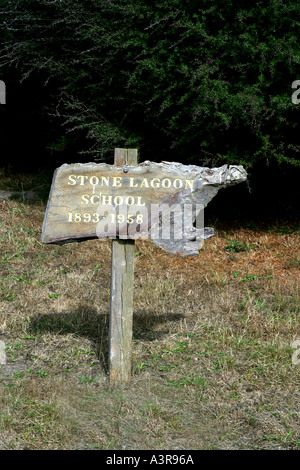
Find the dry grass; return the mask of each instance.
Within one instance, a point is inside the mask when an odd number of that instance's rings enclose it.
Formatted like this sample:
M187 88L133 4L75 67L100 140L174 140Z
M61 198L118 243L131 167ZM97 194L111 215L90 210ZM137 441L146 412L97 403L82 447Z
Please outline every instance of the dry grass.
M0 448L7 449L249 449L299 449L299 387L300 365L293 364L291 343L300 338L299 323L299 238L293 227L280 226L224 229L220 223L217 236L207 241L198 258L184 258L166 253L147 242L136 242L134 323L133 334L133 377L130 385L111 387L107 379L108 325L110 278L110 243L105 241L90 241L62 246L42 246L39 240L45 208L45 202L30 204L14 201L2 201L0 221L0 338L6 345L7 365L0 365Z

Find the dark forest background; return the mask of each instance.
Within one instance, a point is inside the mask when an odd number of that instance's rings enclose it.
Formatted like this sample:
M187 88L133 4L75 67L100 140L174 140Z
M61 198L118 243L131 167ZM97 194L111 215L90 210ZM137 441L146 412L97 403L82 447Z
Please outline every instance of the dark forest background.
M47 169L51 172L62 163L97 161L112 162L115 147L138 148L140 161L148 160L157 161L166 160L211 167L225 164L243 164L248 172L249 182L221 192L208 207L209 213L236 219L273 217L288 220L297 216L299 199L300 106L292 102L292 83L300 79L300 5L298 1L285 2L278 0L249 2L222 0L150 2L145 0L81 0L28 0L16 1L0 0L0 79L6 83L6 104L0 106L1 166L15 172Z

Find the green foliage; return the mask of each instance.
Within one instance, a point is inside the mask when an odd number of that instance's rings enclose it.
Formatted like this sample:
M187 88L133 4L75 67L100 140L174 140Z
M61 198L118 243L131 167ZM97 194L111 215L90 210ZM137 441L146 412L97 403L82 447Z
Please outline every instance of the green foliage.
M248 251L252 249L254 249L254 247L248 243L244 243L244 242L237 240L239 241L228 240L228 245L225 246L224 250L228 252L235 252L235 253Z
M249 166L259 160L298 165L299 108L291 102L291 83L298 78L300 58L298 43L300 6L298 1L283 2L279 0L257 1L251 3L220 0L154 2L123 0L82 0L41 1L29 0L18 2L2 0L0 6L3 30L0 63L2 70L13 69L20 79L34 79L43 82L49 89L49 104L52 108L52 115L63 117L68 139L82 132L91 142L89 150L97 160L105 159L114 147L139 147L143 156L162 159L164 155L199 164L240 163ZM53 149L65 144L65 136L52 144Z

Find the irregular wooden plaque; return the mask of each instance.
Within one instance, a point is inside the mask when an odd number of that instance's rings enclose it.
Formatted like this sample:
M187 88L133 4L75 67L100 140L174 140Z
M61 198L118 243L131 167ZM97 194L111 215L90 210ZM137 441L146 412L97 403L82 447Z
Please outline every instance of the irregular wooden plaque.
M136 166L117 166L93 163L81 164L65 164L55 170L43 225L41 241L45 243L63 243L94 238L151 239L154 243L170 252L185 255L198 255L200 241L215 234L213 229L205 228L201 225L197 225L196 221L201 219L202 210L217 193L220 188L245 181L247 177L246 172L242 166L224 166L212 169L172 162L157 163L146 161Z

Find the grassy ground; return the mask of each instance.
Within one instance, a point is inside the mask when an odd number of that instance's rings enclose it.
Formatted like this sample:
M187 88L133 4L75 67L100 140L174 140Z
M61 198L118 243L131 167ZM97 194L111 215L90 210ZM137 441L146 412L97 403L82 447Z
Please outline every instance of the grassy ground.
M297 351L290 345L300 339L299 320L299 240L295 226L280 224L269 226L227 227L219 221L215 226L218 235L207 241L198 258L184 258L166 253L147 242L136 242L132 378L131 385L111 387L107 379L108 324L110 286L110 242L96 240L62 246L44 246L39 242L45 207L45 199L31 204L21 201L0 201L0 340L5 343L7 363L0 366L0 448L9 449L300 449L299 402L300 365L297 360Z

